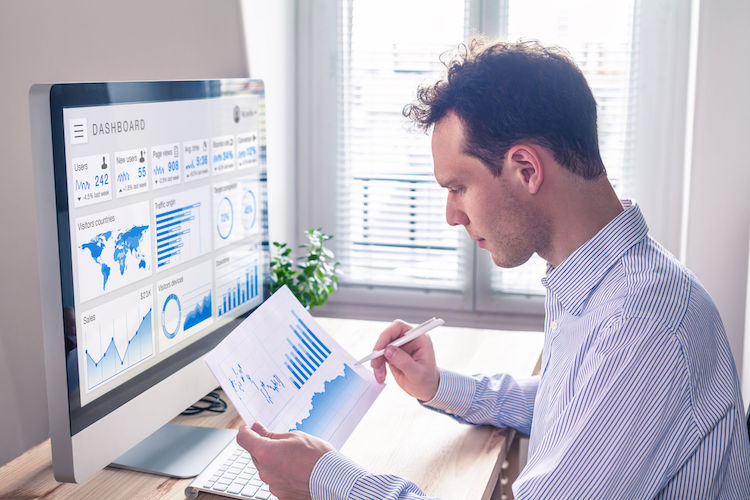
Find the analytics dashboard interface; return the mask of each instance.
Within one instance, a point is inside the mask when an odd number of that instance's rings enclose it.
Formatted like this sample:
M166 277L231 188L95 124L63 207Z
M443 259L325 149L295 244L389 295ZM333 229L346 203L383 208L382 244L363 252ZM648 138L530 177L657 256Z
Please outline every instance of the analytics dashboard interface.
M265 188L264 115L262 94L243 94L212 98L63 108L63 115L70 250L77 346L69 355L76 356L81 408L263 302L264 226Z

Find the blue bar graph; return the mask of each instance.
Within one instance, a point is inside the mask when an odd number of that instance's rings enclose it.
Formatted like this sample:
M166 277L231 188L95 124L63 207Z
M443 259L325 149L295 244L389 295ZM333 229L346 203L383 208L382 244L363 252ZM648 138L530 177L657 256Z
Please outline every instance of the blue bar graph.
M259 274L260 274L259 257L258 253L245 253L235 252L217 260L216 265L217 294L216 309L219 317L233 310L258 298L261 292Z
M192 204L156 214L156 241L157 269L170 264L172 258L182 253L187 238L199 217L199 210L202 203L194 203Z
M291 313L297 322L289 325L292 335L284 339L291 349L284 354L285 359L284 364L290 374L290 380L297 389L301 388L312 375L330 355L331 351L293 310Z

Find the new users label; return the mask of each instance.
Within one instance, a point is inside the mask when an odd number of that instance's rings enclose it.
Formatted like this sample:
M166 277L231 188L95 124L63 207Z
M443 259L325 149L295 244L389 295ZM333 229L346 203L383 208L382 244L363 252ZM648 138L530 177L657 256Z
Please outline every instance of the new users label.
M148 167L145 147L140 149L118 152L114 154L115 161L116 197L122 197L139 193L148 190Z

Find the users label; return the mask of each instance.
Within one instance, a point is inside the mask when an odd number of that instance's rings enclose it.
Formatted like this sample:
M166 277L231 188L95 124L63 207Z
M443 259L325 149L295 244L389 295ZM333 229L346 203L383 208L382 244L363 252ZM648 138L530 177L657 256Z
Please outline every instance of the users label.
M111 173L112 172L110 154L98 154L90 156L75 158L72 159L72 179L73 203L75 207L80 207L112 199L111 186L112 182Z

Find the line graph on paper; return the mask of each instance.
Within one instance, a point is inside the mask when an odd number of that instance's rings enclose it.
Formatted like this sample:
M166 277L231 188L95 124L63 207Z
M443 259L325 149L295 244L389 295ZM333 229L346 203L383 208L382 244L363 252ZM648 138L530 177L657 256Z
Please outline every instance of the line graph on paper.
M232 374L229 378L230 385L235 392L243 394L248 390L252 388L263 396L267 403L274 405L272 393L277 393L282 389L286 387L284 383L278 375L274 375L268 382L261 380L256 381L252 376L246 373L241 363L237 363L236 366L231 367Z
M340 447L383 388L374 381L368 370L356 365L355 359L340 347L314 320L286 288L282 288L254 312L211 352L205 358L207 363L247 424L257 420L273 431L299 430L321 437Z

